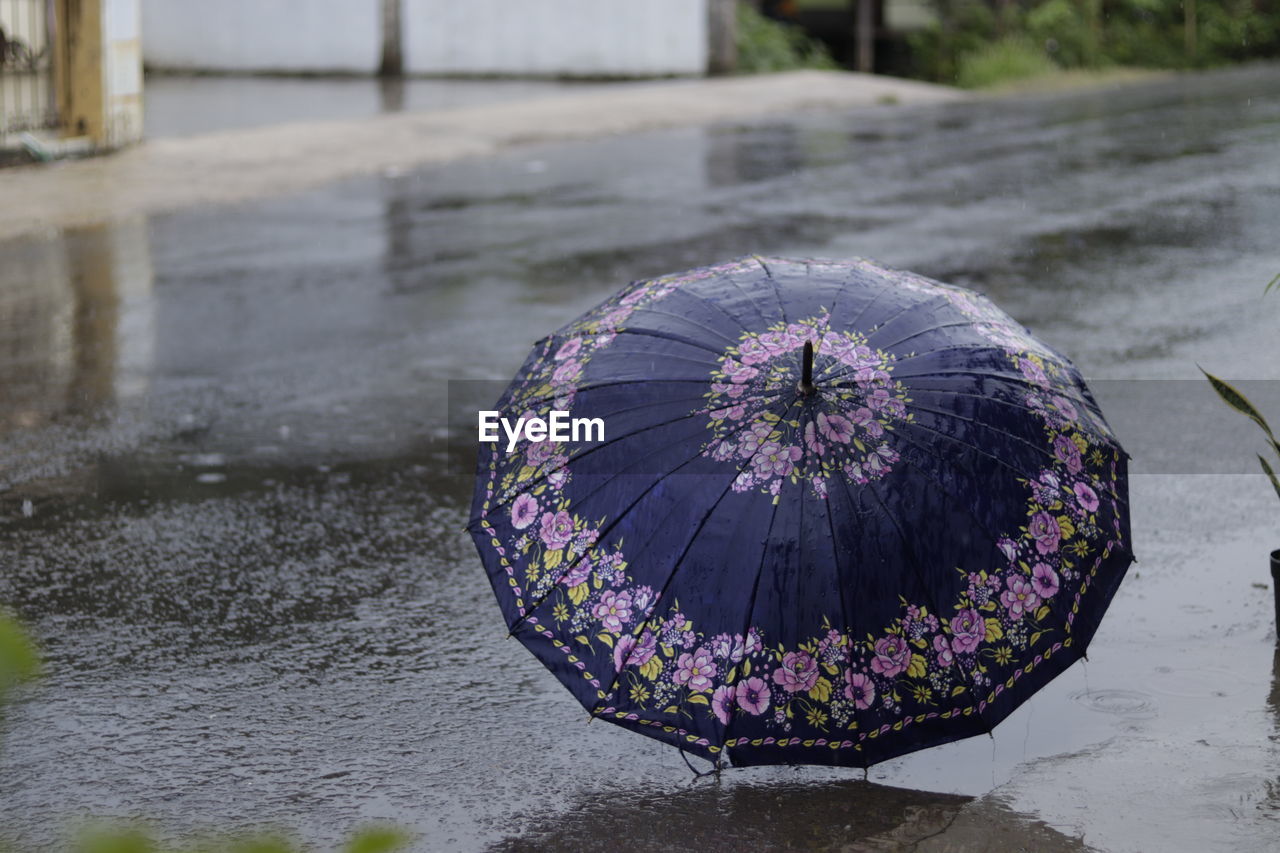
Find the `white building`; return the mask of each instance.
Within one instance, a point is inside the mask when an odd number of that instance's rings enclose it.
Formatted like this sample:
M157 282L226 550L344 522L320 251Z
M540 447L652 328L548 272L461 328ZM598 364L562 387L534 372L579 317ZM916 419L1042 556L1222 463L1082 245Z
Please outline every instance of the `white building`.
M146 66L159 70L241 72L373 74L392 56L405 74L441 75L616 76L695 75L705 73L708 62L708 4L717 0L325 0L143 0L143 49Z

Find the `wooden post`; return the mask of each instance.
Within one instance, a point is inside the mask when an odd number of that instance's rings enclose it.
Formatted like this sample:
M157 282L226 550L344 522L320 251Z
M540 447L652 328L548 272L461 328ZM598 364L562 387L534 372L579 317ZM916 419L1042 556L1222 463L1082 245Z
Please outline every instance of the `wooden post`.
M874 41L875 31L874 0L856 0L856 22L855 26L856 52L856 68L859 72L870 73L874 72Z
M402 30L403 23L402 10L402 0L381 0L381 27L382 43L379 73L383 76L401 76L404 71L404 64Z
M142 133L142 63L138 0L55 0L54 82L59 119L64 136L86 138L98 149L107 150L140 140Z
M737 0L707 0L708 52L707 74L722 75L733 73L737 67L737 49L736 45L737 31Z
M1197 7L1196 0L1183 0L1184 12L1184 35L1185 51L1188 58L1194 58L1197 52Z
M64 134L69 136L88 137L96 141L104 138L105 126L101 6L97 0L58 0L55 9L57 26L56 45L54 53L58 111Z

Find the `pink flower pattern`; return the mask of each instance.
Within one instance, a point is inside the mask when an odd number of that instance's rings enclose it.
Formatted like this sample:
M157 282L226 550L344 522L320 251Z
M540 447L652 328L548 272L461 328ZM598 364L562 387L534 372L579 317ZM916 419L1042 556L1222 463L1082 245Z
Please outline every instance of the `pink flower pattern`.
M677 669L674 682L681 685L687 685L690 690L697 692L709 690L712 686L711 678L716 674L716 667L711 652L705 648L699 648L693 652L681 655L677 661Z
M736 491L759 489L775 496L782 481L806 482L817 496L826 499L831 478L848 478L861 485L886 476L900 457L888 438L896 425L911 421L905 387L892 378L893 356L868 346L865 337L857 333L830 330L830 316L825 313L790 323L776 323L763 333L744 333L739 344L726 352L711 375L706 406L698 411L708 415L712 437L704 447L702 455L743 468L731 486ZM806 341L815 345L815 368L823 410L802 426L784 421L779 414L780 391L797 383L800 353Z
M783 656L781 664L773 673L773 680L785 690L790 693L806 692L812 689L816 683L818 676L818 671L815 662L811 656L802 652L789 652Z
M548 512L544 513L541 518L540 537L549 550L559 550L569 543L573 535L574 527L574 521L568 512L562 510L556 513Z

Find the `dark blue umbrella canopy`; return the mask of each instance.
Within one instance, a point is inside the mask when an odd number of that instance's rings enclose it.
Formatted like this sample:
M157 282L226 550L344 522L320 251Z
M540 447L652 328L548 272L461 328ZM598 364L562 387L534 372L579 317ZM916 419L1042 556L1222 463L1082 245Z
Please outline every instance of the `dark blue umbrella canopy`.
M984 298L970 291L863 260L832 262L752 257L634 284L537 345L496 407L510 420L559 412L603 421L605 439L482 445L470 528L509 628L593 715L732 765L807 763L864 767L910 751L989 731L1031 694L1082 656L1130 562L1126 459L1075 367ZM800 386L807 343L812 354L812 390Z

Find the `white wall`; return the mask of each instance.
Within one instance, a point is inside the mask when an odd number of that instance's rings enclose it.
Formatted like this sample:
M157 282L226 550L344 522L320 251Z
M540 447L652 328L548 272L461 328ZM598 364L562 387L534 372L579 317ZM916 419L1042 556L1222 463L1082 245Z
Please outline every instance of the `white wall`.
M105 137L101 142L108 147L117 147L141 139L143 127L143 82L142 71L140 5L139 0L102 0L102 43L105 122Z
M148 67L177 70L371 73L377 69L381 55L380 0L185 0L143 0L143 55Z
M407 73L430 74L635 75L702 74L707 62L707 0L465 0L404 0L403 40Z
M402 37L406 74L633 75L702 74L707 62L707 0L402 0ZM176 70L374 73L381 58L380 0L143 0L143 53L148 67Z

